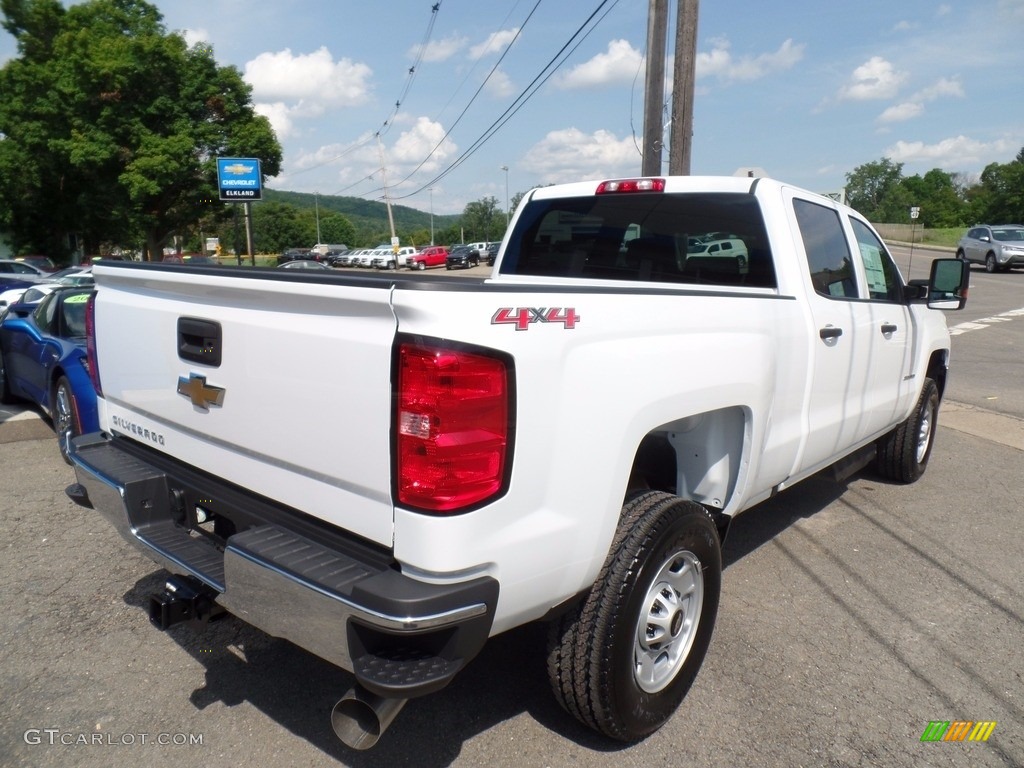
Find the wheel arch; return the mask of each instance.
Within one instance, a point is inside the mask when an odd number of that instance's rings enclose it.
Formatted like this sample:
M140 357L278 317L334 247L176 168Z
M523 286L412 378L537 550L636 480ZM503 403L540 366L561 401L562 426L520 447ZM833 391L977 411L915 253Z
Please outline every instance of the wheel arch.
M646 433L636 449L627 486L626 498L645 490L659 490L699 503L707 509L718 527L720 539L724 540L731 516L725 513L737 492L748 463L746 456L750 430L750 410L741 406L732 406L691 415L656 426Z
M928 362L926 377L935 381L938 390L940 401L943 397L948 375L949 349L940 349L932 352Z

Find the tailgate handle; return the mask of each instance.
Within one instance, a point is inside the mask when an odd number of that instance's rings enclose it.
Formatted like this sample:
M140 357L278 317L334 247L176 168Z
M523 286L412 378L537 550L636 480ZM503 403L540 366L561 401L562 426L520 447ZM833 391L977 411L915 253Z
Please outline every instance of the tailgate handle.
M180 317L177 322L177 333L178 355L182 360L218 367L221 363L222 347L222 330L220 324L216 322L196 318Z

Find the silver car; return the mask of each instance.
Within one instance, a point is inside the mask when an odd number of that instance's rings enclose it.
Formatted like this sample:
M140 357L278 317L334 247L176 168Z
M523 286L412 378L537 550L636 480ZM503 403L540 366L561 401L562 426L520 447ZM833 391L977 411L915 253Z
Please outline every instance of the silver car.
M1011 224L1009 225L980 225L972 228L960 239L957 250L957 257L973 263L985 264L986 272L1007 271L1016 266L1024 266L1024 226Z

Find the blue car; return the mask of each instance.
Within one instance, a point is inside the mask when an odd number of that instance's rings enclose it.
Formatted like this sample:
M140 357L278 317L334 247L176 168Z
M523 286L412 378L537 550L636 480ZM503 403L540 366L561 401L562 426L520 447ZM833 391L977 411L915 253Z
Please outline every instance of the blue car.
M90 287L65 287L56 290L35 303L14 303L0 317L0 402L7 404L21 399L33 402L49 415L53 423L62 456L68 461L68 448L71 437L98 430L97 396L89 374L85 338L85 319L87 303L92 292Z

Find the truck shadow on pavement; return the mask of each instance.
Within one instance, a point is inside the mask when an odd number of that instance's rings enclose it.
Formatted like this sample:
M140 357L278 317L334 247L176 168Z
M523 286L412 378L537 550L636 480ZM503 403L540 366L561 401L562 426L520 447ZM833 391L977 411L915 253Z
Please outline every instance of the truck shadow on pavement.
M481 653L447 688L431 696L410 700L372 751L356 751L339 742L330 726L330 712L335 703L354 685L354 676L285 641L273 638L229 615L198 631L184 624L171 628L167 634L205 668L205 683L189 696L198 711L218 703L231 708L247 701L269 719L268 728L277 724L343 764L368 767L413 764L427 768L447 766L459 758L464 742L500 724L527 715L546 729L590 751L613 753L632 746L603 738L578 723L558 706L549 687L545 669L547 625L539 622L511 630L490 640ZM801 484L800 494L783 493L759 506L756 513L740 516L732 526L723 552L726 569L798 521L815 515L844 493L846 485L827 478L811 478ZM123 599L146 615L150 595L161 590L167 574L160 569L139 580Z

